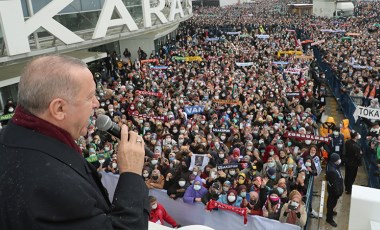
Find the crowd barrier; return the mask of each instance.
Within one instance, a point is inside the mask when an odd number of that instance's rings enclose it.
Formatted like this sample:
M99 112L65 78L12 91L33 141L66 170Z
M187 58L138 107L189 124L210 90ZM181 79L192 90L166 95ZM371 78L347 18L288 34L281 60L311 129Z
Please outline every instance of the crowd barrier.
M237 214L219 210L210 212L205 210L205 204L188 204L183 202L182 199L172 200L167 194L165 190L160 190L152 189L149 193L157 198L157 199L165 208L170 215L175 219L177 223L182 225L182 226L198 224L207 226L219 230L241 229L258 230L275 230L279 229L284 230L300 230L301 228L295 225L281 223L278 221L258 216L254 216L248 215L248 222L244 226L243 217ZM112 201L114 192L116 187L119 176L109 173L101 172L103 185L107 188L111 202Z
M356 107L354 100L358 100L353 98L346 92L341 90L342 84L339 78L334 73L328 63L323 62L320 52L317 47L313 47L314 55L317 61L320 71L324 72L326 77L327 83L332 93L337 100L340 107L345 116L350 122L350 128L360 133L362 137L361 141L361 145L363 153L363 158L364 166L368 175L368 186L374 188L380 188L379 177L375 175L376 170L377 172L377 167L374 161L374 156L370 155L369 146L366 139L369 129L360 117L359 117L357 121L355 120L353 115L355 111Z

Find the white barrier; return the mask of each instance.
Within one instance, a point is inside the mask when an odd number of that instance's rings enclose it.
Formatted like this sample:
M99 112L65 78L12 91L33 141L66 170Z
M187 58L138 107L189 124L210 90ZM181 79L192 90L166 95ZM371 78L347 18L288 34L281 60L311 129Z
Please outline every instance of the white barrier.
M355 185L353 185L352 190L350 211L349 222L349 230L364 229L380 229L379 223L380 221L380 217L379 213L380 207L380 190L378 189L371 188Z
M170 215L175 219L177 223L183 226L190 225L197 225L195 224L204 225L219 230L241 229L258 230L275 230L279 229L284 230L301 230L299 226L288 224L284 224L277 221L258 216L252 216L248 215L248 222L244 226L243 217L237 214L222 210L209 212L205 210L205 205L199 203L195 204L188 204L183 202L182 199L173 200L167 195L165 190L154 190L150 190L150 195L157 197L157 199L165 208ZM108 173L102 173L102 180L103 184L107 189L109 193L110 199L112 201L113 196L119 176Z

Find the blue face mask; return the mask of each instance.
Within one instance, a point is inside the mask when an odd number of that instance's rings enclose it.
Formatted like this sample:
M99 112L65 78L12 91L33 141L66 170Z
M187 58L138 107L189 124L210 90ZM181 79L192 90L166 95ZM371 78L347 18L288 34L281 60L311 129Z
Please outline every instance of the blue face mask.
M175 160L175 157L170 157L169 159L171 162Z
M284 193L284 189L280 187L277 188L277 189L280 195L282 195Z
M273 180L276 178L276 175L274 175L272 176L268 177Z
M241 192L240 195L241 197L245 198L246 196L246 192Z

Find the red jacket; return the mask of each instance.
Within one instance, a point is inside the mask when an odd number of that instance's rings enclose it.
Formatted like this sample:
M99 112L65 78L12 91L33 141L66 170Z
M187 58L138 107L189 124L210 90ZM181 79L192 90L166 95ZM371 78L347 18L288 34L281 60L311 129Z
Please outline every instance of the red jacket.
M173 226L171 227L177 227L177 224L175 220L167 213L165 209L161 204L157 203L157 208L155 209L151 209L149 220L149 221L163 225L164 223L164 221L171 225Z

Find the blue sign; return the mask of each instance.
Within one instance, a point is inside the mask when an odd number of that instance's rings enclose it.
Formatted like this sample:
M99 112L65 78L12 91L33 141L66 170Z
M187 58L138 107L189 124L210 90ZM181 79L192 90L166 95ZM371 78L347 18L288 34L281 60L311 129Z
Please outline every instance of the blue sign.
M199 114L203 113L204 109L204 106L185 106L184 109L186 114L188 115Z

